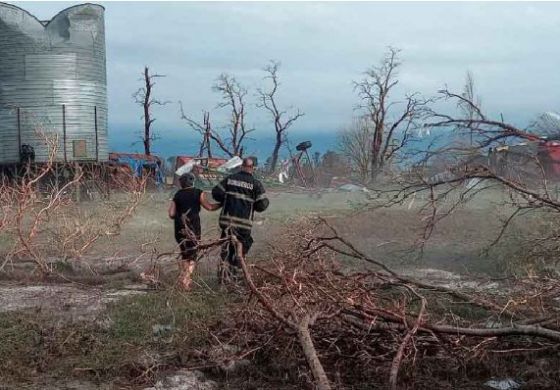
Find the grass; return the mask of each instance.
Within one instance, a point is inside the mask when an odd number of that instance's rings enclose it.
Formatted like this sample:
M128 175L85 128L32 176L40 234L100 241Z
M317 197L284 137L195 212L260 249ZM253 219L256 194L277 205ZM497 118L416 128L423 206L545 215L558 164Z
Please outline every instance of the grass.
M48 314L25 311L0 314L0 384L16 383L20 385L43 375L59 379L86 377L99 383L119 378L125 382L139 379L148 384L158 370L152 370L149 375L144 375L151 365L160 364L164 367L169 367L181 360L181 355L188 351L207 346L209 341L207 327L222 317L230 297L222 294L198 294L180 295L174 292L163 291L125 298L111 305L101 319L92 323L69 324L61 326L48 319ZM166 326L163 332L154 332L154 326ZM157 360L153 356L165 357Z

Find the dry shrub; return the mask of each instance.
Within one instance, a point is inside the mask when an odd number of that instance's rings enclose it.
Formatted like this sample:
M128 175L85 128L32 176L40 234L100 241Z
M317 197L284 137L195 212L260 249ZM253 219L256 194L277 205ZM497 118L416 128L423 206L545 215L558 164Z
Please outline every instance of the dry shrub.
M145 180L136 180L131 177L128 183L122 186L117 196L117 200L105 198L95 202L81 203L79 198L86 181L84 173L79 165L56 164L57 142L56 137L43 136L49 148L49 158L46 163L29 165L22 176L10 180L4 177L0 187L0 199L2 203L0 210L0 239L4 260L0 265L0 271L11 263L33 261L42 275L53 271L51 258L57 260L78 259L88 252L94 243L104 238L118 234L123 223L131 216L142 199L145 192ZM59 173L62 168L71 174L61 180Z

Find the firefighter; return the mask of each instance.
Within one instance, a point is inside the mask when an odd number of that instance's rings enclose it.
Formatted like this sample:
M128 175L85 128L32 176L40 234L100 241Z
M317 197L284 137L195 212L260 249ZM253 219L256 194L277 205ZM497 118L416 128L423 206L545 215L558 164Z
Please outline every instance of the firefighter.
M191 277L195 267L198 253L197 247L201 237L201 227L199 214L202 206L205 209L211 211L218 209L221 205L208 202L205 193L201 190L194 187L195 176L190 173L185 173L179 177L179 183L181 188L174 196L169 206L168 213L169 217L174 220L175 234L175 238L180 247L182 260L179 264L180 271L179 280L179 285L185 290L190 290L191 284Z
M213 188L212 193L213 198L222 206L219 222L222 239L234 236L241 245L242 254L237 253L235 244L229 240L222 246L221 255L222 263L220 264L219 275L220 282L224 282L224 278L227 270L235 275L236 271L240 266L239 256L245 256L251 248L253 241L251 233L254 212L264 212L269 205L269 201L265 194L264 188L260 181L254 178L255 161L251 158L243 158L240 172L229 175Z

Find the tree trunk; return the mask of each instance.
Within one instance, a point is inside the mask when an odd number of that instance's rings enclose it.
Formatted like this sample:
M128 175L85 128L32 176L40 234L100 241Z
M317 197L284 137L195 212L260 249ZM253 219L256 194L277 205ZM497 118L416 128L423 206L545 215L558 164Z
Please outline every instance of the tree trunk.
M380 173L383 166L382 155L381 148L383 135L382 132L382 128L380 129L376 129L374 134L374 138L372 142L372 148L371 171L371 176L372 182L375 182L378 175Z
M211 143L210 138L211 137L207 136L207 154L209 159L213 158L212 152L211 149Z
M274 173L278 160L279 151L282 144L282 141L281 132L277 132L275 146L273 150L270 168L270 173Z
M146 138L145 138L143 142L144 146L145 153L146 155L150 155L151 151L150 150L150 140ZM146 131L145 135L145 137L147 136L146 134L149 134L149 131Z
M146 66L144 70L144 75L146 88L143 105L144 111L144 120L145 124L144 133L144 138L143 142L146 155L150 155L151 151L151 147L150 128L152 122L150 116L150 107L151 85L150 81L149 70Z
M309 318L307 317L298 325L297 334L299 342L302 348L310 369L314 378L317 390L330 390L331 388L330 384L323 367L317 355L309 329Z

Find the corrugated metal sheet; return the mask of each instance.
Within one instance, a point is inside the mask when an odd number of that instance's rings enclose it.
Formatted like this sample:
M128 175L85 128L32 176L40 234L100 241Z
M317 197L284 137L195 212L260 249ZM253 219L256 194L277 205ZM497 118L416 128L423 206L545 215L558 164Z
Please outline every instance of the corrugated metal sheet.
M105 48L104 7L92 4L83 4L63 10L48 22L41 22L26 11L16 6L0 2L0 163L13 163L19 161L20 144L28 144L35 148L36 161L45 161L49 152L39 132L58 136L59 143L57 155L58 160L96 160L103 161L108 160L107 121L106 60ZM85 143L85 157L73 157L82 155ZM79 147L80 151L74 152L73 146Z

